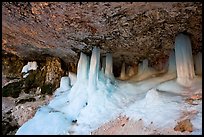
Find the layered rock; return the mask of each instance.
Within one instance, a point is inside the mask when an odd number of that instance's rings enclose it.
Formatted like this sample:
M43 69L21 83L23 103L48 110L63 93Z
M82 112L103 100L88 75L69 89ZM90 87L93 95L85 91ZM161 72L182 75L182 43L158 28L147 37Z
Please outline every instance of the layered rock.
M170 50L174 48L175 36L180 32L185 32L189 34L192 42L193 55L202 50L202 3L196 2L169 2L165 3L149 2L122 2L118 3L110 2L70 2L66 3L50 2L4 2L2 8L2 32L3 37L2 46L4 50L11 52L22 57L31 58L35 58L39 56L39 54L48 54L62 58L66 62L72 62L76 63L79 57L81 51L89 55L93 46L98 45L100 48L103 57L107 52L112 52L114 62L113 63L113 67L120 68L123 60L128 64L136 63L145 59L148 59L150 64L159 64L161 58L168 58Z

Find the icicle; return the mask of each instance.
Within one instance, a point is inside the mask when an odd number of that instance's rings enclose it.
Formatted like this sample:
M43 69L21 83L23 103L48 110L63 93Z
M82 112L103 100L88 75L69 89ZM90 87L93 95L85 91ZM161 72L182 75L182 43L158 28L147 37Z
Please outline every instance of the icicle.
M191 42L189 37L183 34L180 34L176 37L175 42L175 54L176 60L177 76L177 80L180 84L184 85L188 85L189 80L193 79L195 75L194 68L193 59L192 55Z
M100 59L100 49L96 47L94 47L94 50L93 48L90 64L89 79L88 85L88 89L91 90L91 91L96 89L98 78L99 69Z
M174 51L172 51L169 57L168 64L168 73L171 73L176 72L176 68L175 55Z
M202 54L200 51L198 54L194 56L195 67L195 71L196 75L202 75Z
M124 62L123 62L121 70L120 79L124 80L126 77L125 64Z
M68 77L62 77L60 83L60 89L64 91L67 90L71 89L70 88L70 78Z
M88 57L83 53L81 52L80 58L78 63L77 72L77 81L79 81L83 80L88 79L88 75L89 63Z
M105 76L111 79L115 78L114 77L112 71L113 67L112 69L112 54L111 53L107 53L106 56L106 61L105 72Z

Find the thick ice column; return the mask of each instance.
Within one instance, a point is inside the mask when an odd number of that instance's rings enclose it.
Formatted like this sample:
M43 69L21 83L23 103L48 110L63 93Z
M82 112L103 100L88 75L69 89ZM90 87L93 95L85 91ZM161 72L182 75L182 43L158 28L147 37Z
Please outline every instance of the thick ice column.
M198 54L194 56L195 67L195 71L196 75L202 75L202 54L200 51Z
M168 73L171 73L176 72L176 66L175 57L175 53L176 52L172 51L169 57L168 64Z
M180 84L185 85L187 85L188 81L194 78L195 76L193 60L192 53L191 43L190 39L187 35L181 34L180 34L176 37L175 42L175 52L176 62L177 76L177 80Z
M120 79L125 79L126 77L125 64L124 62L123 62L120 75Z
M87 56L83 53L81 51L80 58L78 63L77 72L77 81L85 80L88 79L88 74L89 64L89 60Z
M62 77L60 83L60 89L63 90L69 90L70 88L70 78L68 77Z
M113 70L112 63L112 54L111 53L107 53L106 56L106 61L105 72L105 76L112 79L114 78L113 75L112 68Z
M90 63L89 78L88 85L88 89L91 91L95 90L97 85L98 77L99 70L100 58L100 49L96 47L93 48L95 49L93 49Z

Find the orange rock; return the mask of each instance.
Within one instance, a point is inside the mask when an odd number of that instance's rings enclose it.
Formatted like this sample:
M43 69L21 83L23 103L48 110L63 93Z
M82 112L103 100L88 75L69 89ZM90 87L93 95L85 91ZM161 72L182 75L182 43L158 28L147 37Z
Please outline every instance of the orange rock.
M176 131L181 131L182 132L187 131L192 132L193 130L193 126L191 122L190 123L190 119L185 119L185 120L178 122L177 126L173 129Z

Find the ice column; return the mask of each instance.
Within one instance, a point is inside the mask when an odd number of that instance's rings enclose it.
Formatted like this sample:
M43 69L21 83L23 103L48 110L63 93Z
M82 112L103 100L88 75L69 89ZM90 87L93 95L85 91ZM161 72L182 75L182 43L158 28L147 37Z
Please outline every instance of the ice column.
M100 60L100 49L96 47L94 47L94 50L93 48L90 64L89 76L88 87L88 92L91 91L89 92L96 90L97 83L98 79L99 68Z
M139 64L138 73L138 75L143 73L144 72L148 70L148 60L146 59L144 60L143 60L142 64Z
M77 81L79 81L88 79L88 75L89 63L88 57L83 53L81 51L80 58L78 63L77 72Z
M198 75L202 75L202 54L200 51L197 55L196 54L194 58L195 66L195 73Z
M74 85L77 79L77 77L75 73L71 72L69 72L70 84L72 87Z
M125 79L126 77L125 67L125 63L123 62L121 70L120 79Z
M64 91L65 90L69 90L70 88L70 78L68 77L62 77L60 83L60 89Z
M177 80L180 84L184 85L188 85L188 82L192 79L193 79L195 75L194 68L192 53L191 43L190 38L186 35L182 34L178 34L178 35L175 40L175 52L176 62L177 76Z
M107 53L106 56L106 61L105 72L105 76L112 79L114 78L112 70L112 54L111 53Z

